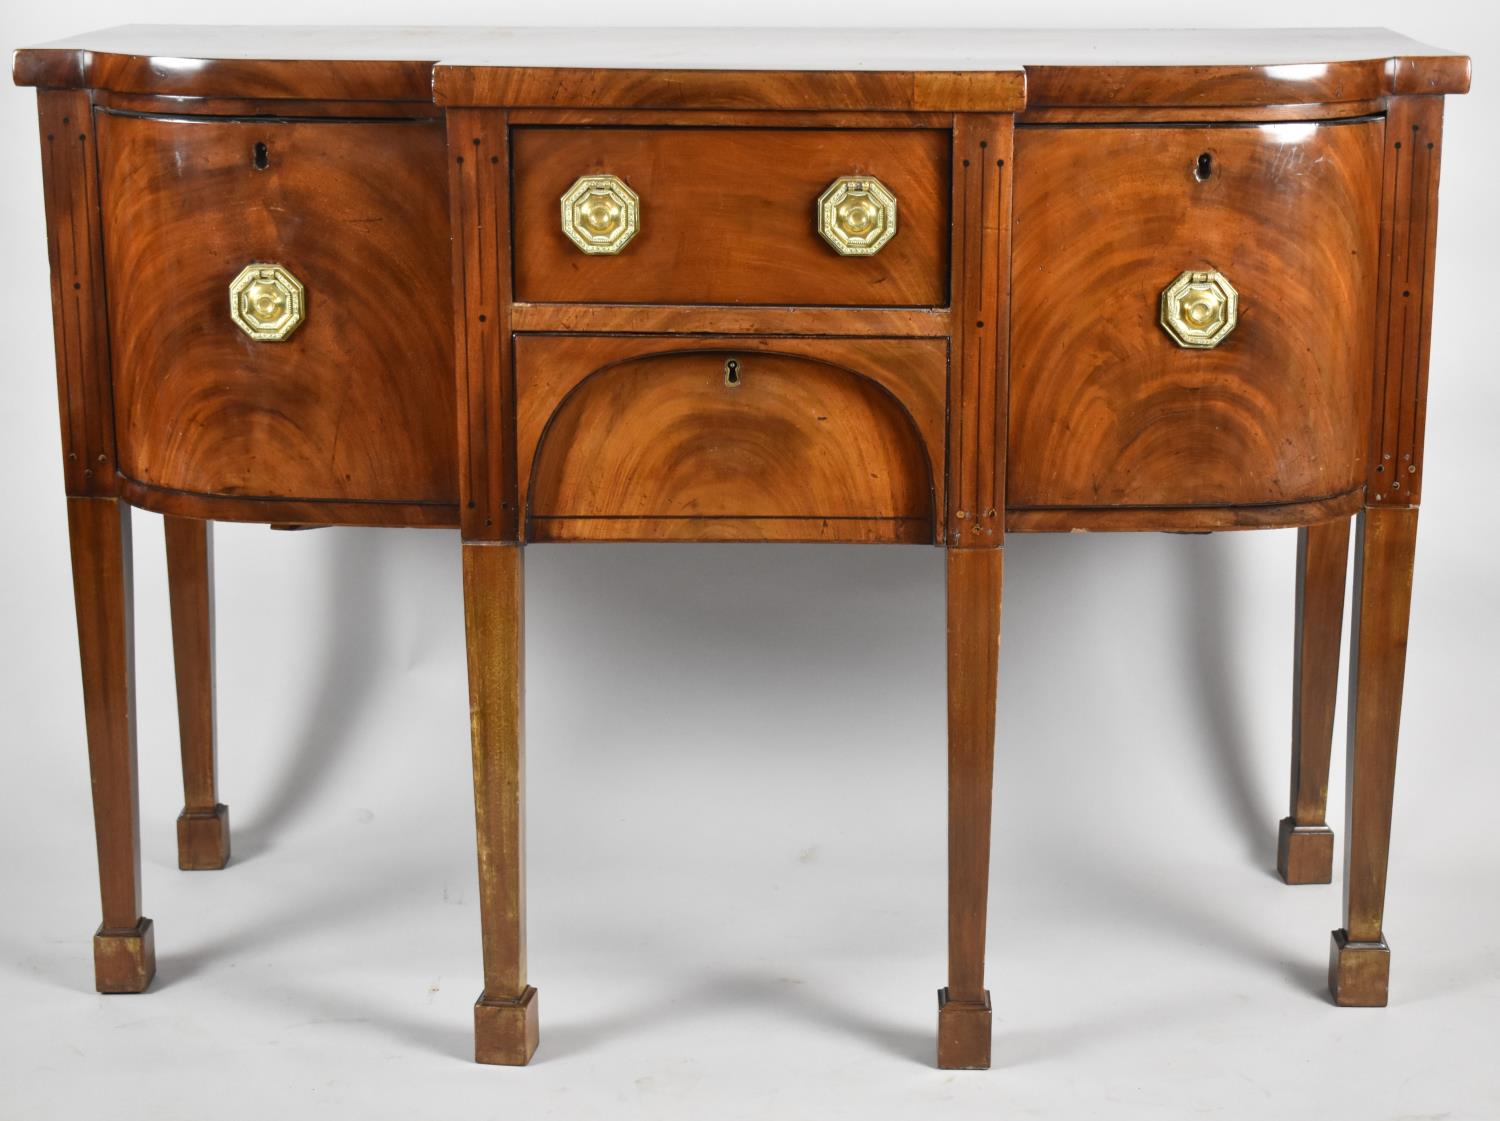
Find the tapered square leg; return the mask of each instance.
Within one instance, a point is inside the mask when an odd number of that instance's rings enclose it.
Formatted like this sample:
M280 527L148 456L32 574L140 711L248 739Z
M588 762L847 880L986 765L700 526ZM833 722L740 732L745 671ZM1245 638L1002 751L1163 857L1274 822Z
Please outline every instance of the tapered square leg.
M1384 934L1383 921L1393 806L1394 784L1418 513L1415 507L1366 508L1360 519L1356 550L1356 577L1350 684L1347 780L1348 785L1343 927L1334 933L1329 987L1337 1004L1349 1006L1382 1006L1387 1002L1390 952Z
M184 870L216 870L225 867L230 855L227 808L217 798L212 522L168 515L164 519L168 580L185 806L178 819L179 867Z
M1333 833L1325 822L1350 535L1349 517L1298 529L1293 702L1290 816L1280 823L1277 870L1287 884L1326 884L1332 881Z
M107 994L139 993L146 989L154 977L156 969L153 926L151 920L142 918L133 929L122 931L110 931L101 926L94 936L93 945L97 992Z
M1277 869L1282 879L1289 885L1331 884L1334 852L1334 834L1328 826L1299 826L1290 817L1280 821L1277 860Z
M463 567L479 873L479 894L485 989L475 1007L475 1054L478 1062L512 1065L527 1063L539 1039L536 991L526 980L523 769L524 627L523 553L519 544L463 544Z
M938 1065L943 1068L974 1069L987 1068L990 1060L990 998L983 981L986 928L1003 551L997 548L965 550L949 548L947 558L948 811L949 815L948 986L940 991Z
M184 808L177 820L177 831L179 855L179 869L184 870L219 870L226 866L230 856L229 814L227 806L219 804L207 811L191 811Z
M1329 977L1330 990L1336 1005L1352 1007L1385 1007L1388 1002L1390 959L1390 948L1384 940L1370 943L1351 943L1345 930L1333 931L1330 952Z
M475 1060L481 1064L519 1066L528 1064L536 1049L539 1041L539 1027L537 989L528 985L521 996L514 1000L489 1000L483 994L475 1004Z
M938 1026L937 1064L940 1069L988 1069L991 1064L992 1012L989 991L985 990L981 1001L960 1002L951 1000L948 988L938 991Z

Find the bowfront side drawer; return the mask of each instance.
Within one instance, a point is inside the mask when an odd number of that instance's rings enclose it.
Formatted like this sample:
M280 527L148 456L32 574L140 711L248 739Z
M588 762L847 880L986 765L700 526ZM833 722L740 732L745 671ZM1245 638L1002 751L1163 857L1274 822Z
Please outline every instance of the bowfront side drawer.
M438 121L170 119L100 112L98 116L101 196L120 470L144 485L212 495L368 502L457 503L455 407L452 369L451 270L444 126Z
M950 134L942 129L847 129L517 127L513 132L515 293L518 301L656 304L747 304L837 306L946 306L950 232Z
M519 336L516 345L518 463L530 539L711 539L933 541L935 511L941 509L947 348L945 339L821 339L750 337L576 336Z
M1345 495L1362 486L1367 453L1378 258L1383 121L1196 127L1032 127L1017 129L1013 259L1011 400L1007 495L1009 507L1268 505Z

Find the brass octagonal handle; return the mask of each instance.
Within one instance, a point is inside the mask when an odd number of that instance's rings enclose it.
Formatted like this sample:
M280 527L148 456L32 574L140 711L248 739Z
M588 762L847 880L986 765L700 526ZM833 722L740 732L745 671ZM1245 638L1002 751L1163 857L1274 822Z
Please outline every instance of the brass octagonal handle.
M818 232L842 256L868 256L877 253L897 232L897 201L894 195L875 178L860 176L843 176L831 183L817 200Z
M1215 270L1199 271L1188 270L1181 273L1161 294L1159 322L1180 347L1195 349L1208 349L1218 346L1234 329L1237 323L1238 292L1222 274Z
M561 219L563 232L584 253L594 255L618 254L639 230L639 196L618 177L608 174L581 176L561 198Z
M244 267L229 286L230 318L253 340L278 342L286 340L305 319L305 287L283 266L273 263L253 263Z

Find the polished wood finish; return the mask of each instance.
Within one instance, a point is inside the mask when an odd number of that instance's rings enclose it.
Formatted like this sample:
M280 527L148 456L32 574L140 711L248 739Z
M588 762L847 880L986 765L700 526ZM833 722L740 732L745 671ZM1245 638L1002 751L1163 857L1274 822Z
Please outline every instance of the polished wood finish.
M1293 687L1292 753L1290 815L1280 823L1277 865L1279 873L1288 884L1331 883L1334 837L1325 820L1335 710L1350 530L1348 518L1298 529Z
M156 971L150 920L142 917L134 674L133 595L129 506L114 498L69 497L68 518L100 883L103 919L94 939L96 987L102 993L143 992Z
M164 520L166 554L185 802L177 821L180 869L187 870L214 870L224 867L230 855L228 808L218 801L216 758L215 680L212 527L210 522L167 516Z
M1418 514L1416 507L1371 507L1359 519L1355 551L1355 579L1351 647L1344 884L1344 926L1337 932L1330 976L1334 1000L1342 1005L1383 1006L1387 1002L1389 948L1384 936L1383 918L1394 791L1394 776L1400 718Z
M113 341L115 420L122 474L144 485L211 496L330 502L453 503L457 499L448 227L442 127L434 122L300 122L241 120L174 120L99 114L101 198ZM305 323L284 343L255 342L227 316L228 286L244 265L271 261L287 267L307 288ZM255 166L256 144L266 145L268 167Z
M714 540L837 540L934 541L934 511L943 509L942 475L948 355L946 340L698 336L694 337L523 335L517 340L518 456L530 540L599 539L617 529L626 539L681 539L690 527ZM600 507L590 493L592 487L634 487L627 506ZM600 445L575 445L579 411L610 418L591 435ZM739 362L744 381L735 390L725 386L725 362ZM633 447L638 453L627 466L617 459ZM615 461L596 458L606 445Z
M96 163L96 140L88 93L43 91L38 96L44 196L46 208L55 348L64 462L64 487L69 495L109 496L117 493L109 341Z
M947 550L947 629L949 882L948 895L948 984L939 994L938 1067L950 1069L987 1068L990 1064L991 995L983 985L994 757L995 705L997 685L1003 563L1001 548Z
M485 987L475 1007L477 1062L520 1066L528 1062L538 1043L536 992L526 981L524 821L524 589L521 547L512 544L464 543L463 580L468 659Z
M449 168L453 285L461 523L466 540L516 540L520 517L515 448L515 397L510 316L511 300L511 155L505 114L494 110L453 110L447 117L447 156Z
M954 357L950 409L950 482L945 534L948 546L960 548L998 546L1003 538L1009 345L1011 164L1014 130L1009 117L962 116L955 121L953 144L954 275Z
M1368 486L1372 502L1415 507L1420 497L1435 263L1437 194L1441 149L1443 101L1437 97L1406 97L1392 100L1387 118L1381 218L1380 267L1375 361L1376 381Z
M1018 130L1008 504L1012 507L1223 506L1311 501L1349 493L1363 482L1374 315L1373 303L1381 124L1363 123L1248 128L1030 128ZM1187 350L1176 345L1158 323L1160 293L1183 269L1221 270L1239 291L1239 326L1214 350ZM1201 182L1195 174L1201 154L1210 156L1211 173Z
M37 85L63 448L103 911L94 957L100 991L141 991L154 973L154 928L141 912L131 660L129 505L165 514L185 793L178 852L183 868L222 867L230 841L216 786L210 520L460 528L474 763L484 986L473 1015L478 1060L523 1065L539 1045L538 1001L525 962L522 544L566 540L924 542L947 550L948 978L939 995L938 1064L987 1067L993 1015L984 969L1004 533L1299 528L1291 810L1279 837L1278 867L1287 882L1327 882L1334 845L1325 806L1350 516L1358 513L1344 928L1334 933L1329 980L1339 1004L1384 1004L1390 975L1383 909L1430 351L1442 95L1468 89L1469 60L1380 30L1182 31L829 30L133 28L111 30L16 53L16 80ZM899 198L898 234L873 258L841 258L817 236L814 201L834 178L876 176ZM584 256L561 233L559 195L591 171L621 175L641 196L640 232L618 257ZM1180 349L1158 324L1159 294L1181 271L1220 269L1239 290L1240 325L1214 350ZM306 285L306 321L286 342L252 342L228 318L227 284L250 261L278 262Z
M838 131L802 129L610 129L526 127L512 132L515 172L515 286L517 299L533 302L875 306L940 306L948 302L948 133L939 129ZM818 235L813 217L819 196L835 179L852 174L875 176L898 200L897 234L873 257L841 257ZM581 175L608 173L623 179L640 197L640 230L618 255L586 256L561 232L558 201Z

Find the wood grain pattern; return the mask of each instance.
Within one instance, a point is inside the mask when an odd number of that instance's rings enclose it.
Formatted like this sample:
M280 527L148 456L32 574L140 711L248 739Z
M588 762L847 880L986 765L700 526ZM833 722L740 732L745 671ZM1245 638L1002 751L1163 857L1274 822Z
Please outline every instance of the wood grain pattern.
M107 496L116 493L115 445L110 377L111 364L99 210L96 143L90 99L86 92L38 91L38 105L57 374L64 463L64 483L67 494Z
M267 122L251 120L169 120L100 114L101 178L121 471L141 484L204 494L295 500L456 503L457 496L448 230L442 128L434 122ZM306 286L306 322L284 343L253 342L228 317L228 286L244 265L261 260L283 264ZM270 165L262 171L252 161L256 143L266 143Z
M517 299L530 302L828 305L837 306L939 306L948 304L948 134L936 129L842 131L757 129L607 129L526 127L513 131L515 178L515 286ZM816 200L837 177L856 174L877 177L898 200L898 232L876 255L842 258L816 233ZM640 196L640 230L617 256L581 254L560 229L559 200L582 174L618 175Z
M518 303L511 306L511 329L519 333L644 334L708 335L718 334L948 338L953 320L948 308L891 308L763 307Z
M1010 509L1006 511L1006 532L1185 532L1189 533L1297 527L1349 516L1363 508L1365 493L1361 486L1342 495L1304 502L1222 507L1090 507Z
M1381 946L1378 958L1387 963L1382 969L1357 968L1333 974L1335 1001L1345 1005L1384 1005L1387 1000L1388 953L1383 926L1395 776L1418 516L1417 507L1370 507L1359 519L1355 550L1355 577L1349 694L1343 929L1335 933L1355 947L1350 953L1358 956L1362 947Z
M1297 541L1290 814L1280 825L1277 868L1288 884L1330 883L1332 874L1333 837L1325 819L1336 699L1350 530L1348 518L1299 528Z
M216 521L298 525L304 527L331 525L429 527L449 528L460 525L457 503L413 503L347 502L206 495L148 486L122 476L119 480L120 494L135 507L161 514Z
M180 869L187 870L213 870L223 868L229 859L228 811L218 800L212 523L169 516L163 518L185 805L177 821Z
M958 547L997 545L1003 540L1009 346L1011 175L1013 124L1008 117L958 116L953 136L954 285L954 369L950 396L948 545Z
M1054 127L1019 129L1017 137L1008 503L1011 507L1245 505L1310 501L1349 493L1363 482L1373 335L1381 123L1246 127L1148 128ZM1184 269L1221 270L1239 291L1239 326L1215 350L1188 350L1175 345L1158 323L1160 292ZM1196 161L1206 152L1213 168L1204 182L1195 178Z
M799 357L706 350L633 359L601 371L579 386L553 414L535 460L529 493L529 512L532 518L622 518L626 519L731 518L795 520L888 519L902 539L931 540L933 485L921 438L898 403L876 383L846 369ZM726 385L726 364L733 362L739 384Z
M714 537L738 532L751 539L820 540L831 536L824 519L845 518L832 533L867 532L872 514L895 520L887 528L895 540L915 540L917 523L925 526L921 540L933 541L932 511L942 509L941 469L946 412L947 344L935 339L846 339L707 336L687 339L640 336L521 336L517 342L519 471L529 516L592 513L629 519L666 514L725 516L736 493L728 479L740 470L752 504L735 511L744 527L717 526ZM685 410L667 398L648 407L636 396L608 397L614 412L595 438L617 439L643 457L653 456L652 441L665 438L683 461L673 466L671 456L632 477L642 493L662 495L669 475L709 507L660 509L605 510L573 506L580 494L546 489L541 448L555 440L559 462L544 469L553 481L572 475L580 486L602 485L619 471L588 463L571 444L576 428L556 437L552 427L568 398L596 378L605 383L617 370L648 360L636 373L641 392L654 390L652 370L705 370L692 400L704 410L718 397L733 402L728 413ZM823 394L834 394L829 410L807 413L806 391L799 383L811 373ZM612 527L602 524L567 526L535 522L540 535L554 539L560 532L598 535ZM835 440L822 435L842 410L852 408L860 419ZM724 385L724 362L732 357L743 363L744 383L733 391ZM863 501L892 486L879 509L851 507L846 498L864 488ZM881 481L852 479L853 465L863 460L880 463ZM652 529L677 537L682 527L631 521L629 533ZM901 429L880 417L901 419L916 437L916 448L897 437ZM815 491L801 470L815 470L827 489ZM743 402L751 400L770 413L757 418ZM797 470L775 460L785 455L803 464ZM728 487L712 499L701 487ZM664 419L663 409L679 419L675 428ZM884 398L858 387L865 380ZM864 445L886 450L870 455ZM787 514L807 519L798 525Z
M523 552L518 544L464 544L462 548L465 614L478 847L480 908L484 964L484 989L476 1006L476 1060L517 1066L528 1061L538 1044L535 993L526 978L524 770L524 603Z
M1443 102L1441 97L1405 97L1391 100L1386 125L1375 364L1376 378L1368 485L1372 501L1388 505L1415 506L1420 500L1436 254L1437 198L1441 151Z
M983 979L989 870L995 722L1003 567L1002 549L958 549L949 547L947 554L948 832L948 984L941 994L938 1065L943 1068L988 1068L990 1060L990 999Z
M517 540L521 504L517 490L511 312L511 158L506 117L496 110L453 110L447 115L450 206L453 237L453 289L461 510L465 540Z
M68 518L101 897L102 921L95 938L96 988L103 993L144 991L154 975L148 920L141 915L141 881L134 673L133 588L129 506L113 498L69 497Z

